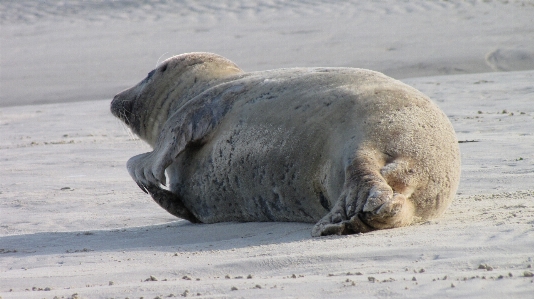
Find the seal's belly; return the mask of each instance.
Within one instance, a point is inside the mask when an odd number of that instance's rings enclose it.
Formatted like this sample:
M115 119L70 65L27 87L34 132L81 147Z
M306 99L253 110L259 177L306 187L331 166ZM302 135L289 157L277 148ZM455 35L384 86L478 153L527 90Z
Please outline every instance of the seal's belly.
M179 162L173 164L168 170L168 175L171 181L171 190L181 196L185 204L202 222L209 223L225 221L289 221L316 222L328 212L333 201L325 190L321 189L320 174L326 162L322 148L323 144L316 136L309 136L304 132L291 132L286 129L269 127L253 126L248 125L245 129L239 126L231 130L217 132L217 137L200 147L190 149L183 153Z

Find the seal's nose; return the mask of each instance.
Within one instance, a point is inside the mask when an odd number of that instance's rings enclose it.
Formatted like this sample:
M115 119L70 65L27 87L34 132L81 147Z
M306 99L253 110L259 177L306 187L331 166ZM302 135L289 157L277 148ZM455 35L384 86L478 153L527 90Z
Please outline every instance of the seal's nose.
M130 119L132 108L133 102L129 100L125 100L121 98L121 93L120 93L115 96L111 102L110 109L112 114L123 121L128 125L129 125L131 121Z
M117 117L119 117L119 113L118 113L120 109L119 104L119 99L118 101L119 94L116 94L111 102L110 109L113 115Z

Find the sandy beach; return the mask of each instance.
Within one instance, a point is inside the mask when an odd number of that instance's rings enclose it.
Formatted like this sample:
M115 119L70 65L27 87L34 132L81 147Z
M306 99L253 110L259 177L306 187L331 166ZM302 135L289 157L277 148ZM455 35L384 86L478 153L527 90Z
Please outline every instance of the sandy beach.
M305 298L531 298L534 291L534 129L534 4L530 1L308 1L181 1L0 1L0 283L0 298ZM131 156L151 150L148 146L130 133L108 110L111 97L142 79L157 63L173 55L192 51L208 51L223 55L248 71L299 66L342 66L374 69L399 79L429 95L449 117L459 138L462 157L462 177L457 197L443 217L419 225L355 235L311 238L312 223L228 223L197 225L173 217L142 193L127 173L125 163Z
M340 66L366 68L381 72L398 79L423 76L534 69L534 39L532 29L533 1L461 1L422 1L331 1L307 0L292 1L270 0L258 1L232 0L132 1L127 0L113 1L4 1L0 2L0 106L109 99L119 91L136 83L162 60L181 53L202 51L217 53L235 62L246 72L286 67Z

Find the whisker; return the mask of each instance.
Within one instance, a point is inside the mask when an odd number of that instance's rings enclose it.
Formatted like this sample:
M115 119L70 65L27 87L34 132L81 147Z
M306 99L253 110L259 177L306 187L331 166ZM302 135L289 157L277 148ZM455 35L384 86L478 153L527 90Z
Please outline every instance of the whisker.
M116 118L116 122L118 122L124 133L126 133L129 137L130 140L134 140L138 141L141 139L136 135L135 135L131 129L120 119L125 119L125 113L121 111L119 111L119 116L120 117Z

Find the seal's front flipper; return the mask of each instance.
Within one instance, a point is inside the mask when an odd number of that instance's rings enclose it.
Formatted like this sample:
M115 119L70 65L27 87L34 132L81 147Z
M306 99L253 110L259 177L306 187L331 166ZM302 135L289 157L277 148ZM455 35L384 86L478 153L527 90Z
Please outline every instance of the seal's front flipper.
M154 151L134 156L127 161L127 169L130 175L141 189L143 191L147 194L148 186L157 186L166 184L165 169L171 163L162 155L157 156L158 152Z
M191 100L170 117L163 126L159 134L153 151L132 157L127 163L127 168L130 175L143 191L150 186L166 185L165 169L190 145L194 144L195 146L202 145L206 137L217 127L238 97L237 95L246 90L243 85L228 83L219 85L208 90Z
M153 185L148 185L146 189L153 199L157 203L163 208L171 214L175 216L189 221L193 223L201 223L201 221L186 208L183 203L179 196L169 191L165 190Z

